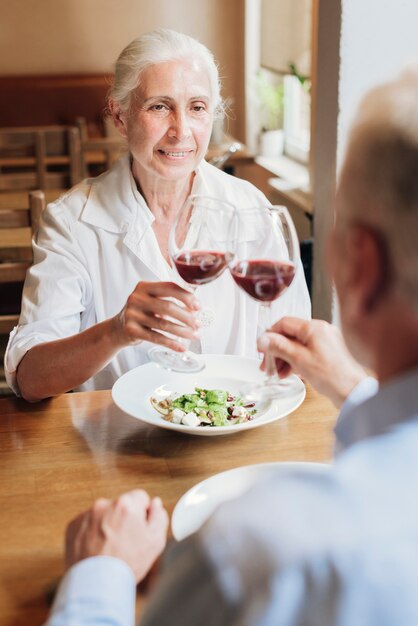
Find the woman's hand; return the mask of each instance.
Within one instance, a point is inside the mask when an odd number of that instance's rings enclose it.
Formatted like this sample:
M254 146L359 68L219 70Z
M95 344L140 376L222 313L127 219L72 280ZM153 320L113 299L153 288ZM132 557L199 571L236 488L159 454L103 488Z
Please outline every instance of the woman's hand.
M199 325L194 313L200 309L198 302L193 294L173 282L152 282L140 281L130 295L122 311L114 318L116 335L121 346L131 345L143 340L162 345L180 352L185 350L185 346L164 333L187 339L197 338Z
M352 390L366 375L363 369L353 358L347 348L341 333L337 327L321 320L305 320L289 317L284 317L271 327L270 331L261 336L258 342L258 347L261 352L269 352L275 357L277 370L281 378L285 378L293 372L306 380L321 393L329 397L337 407L341 405Z
M105 320L69 337L39 344L28 350L19 365L17 372L17 381L22 395L27 401L34 402L73 389L83 383L103 368L120 349L143 340L160 344L180 352L185 350L185 346L162 333L170 333L175 336L189 339L197 336L198 323L194 316L200 306L192 293L171 282L140 282L131 294L121 312L114 317Z

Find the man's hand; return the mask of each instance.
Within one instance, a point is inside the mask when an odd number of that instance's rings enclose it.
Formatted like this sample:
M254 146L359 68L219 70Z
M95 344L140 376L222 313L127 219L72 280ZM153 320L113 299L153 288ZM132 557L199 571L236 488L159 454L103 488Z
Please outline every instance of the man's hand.
M354 387L366 376L365 372L349 353L341 333L337 327L320 320L313 320L309 321L296 318L285 317L272 326L270 331L261 336L258 343L259 350L264 353L269 352L275 357L277 370L280 377L284 378L293 372L306 380L321 393L329 397L337 407L341 405Z
M113 501L102 499L97 500L90 509L81 514L69 523L66 533L66 566L70 567L79 561L89 557L103 555L116 557L124 561L132 569L138 583L144 578L157 558L162 552L166 544L166 537L168 525L168 515L159 498L151 499L144 490L135 490L124 494Z

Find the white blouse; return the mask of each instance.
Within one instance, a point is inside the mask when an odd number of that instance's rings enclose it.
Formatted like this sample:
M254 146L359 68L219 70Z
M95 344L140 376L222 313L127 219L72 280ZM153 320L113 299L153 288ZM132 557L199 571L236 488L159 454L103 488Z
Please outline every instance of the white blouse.
M19 325L11 332L5 358L6 381L17 394L16 370L20 361L28 350L37 344L71 336L118 313L139 281L178 281L178 276L170 267L162 255L152 227L153 215L137 189L127 156L120 159L109 171L94 179L87 179L49 205L43 213L37 236L33 242L34 264L28 271L25 283ZM235 354L255 357L257 331L260 306L236 286L228 271L216 280L195 290L202 309L203 326L200 331L200 345L193 348L205 353ZM265 196L250 183L229 175L203 161L197 169L192 192L228 201L240 208L269 204ZM130 369L147 362L150 343L142 342L119 351L104 368L77 389L86 390L110 388L117 378ZM310 318L310 300L301 266L291 288L273 304L273 320L287 314Z

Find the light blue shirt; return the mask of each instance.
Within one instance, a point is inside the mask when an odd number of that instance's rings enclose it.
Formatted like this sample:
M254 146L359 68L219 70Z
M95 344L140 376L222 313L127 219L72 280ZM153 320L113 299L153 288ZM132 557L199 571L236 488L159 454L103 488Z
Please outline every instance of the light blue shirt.
M336 426L337 459L330 472L316 473L294 470L252 490L237 500L224 504L198 533L177 545L167 555L165 569L141 623L145 626L234 626L418 626L418 369L378 388L376 381L367 378L354 390L343 407ZM114 584L120 573L118 560L102 561L98 558L81 562L69 571L59 591L48 626L62 626L92 624L133 625L133 581ZM79 611L73 622L68 619L72 605ZM87 573L88 568L95 569L94 577Z

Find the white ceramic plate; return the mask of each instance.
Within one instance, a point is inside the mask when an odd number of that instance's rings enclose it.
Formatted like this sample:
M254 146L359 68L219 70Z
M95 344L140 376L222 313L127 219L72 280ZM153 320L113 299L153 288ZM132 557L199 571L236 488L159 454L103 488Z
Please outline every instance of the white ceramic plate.
M229 355L198 355L206 364L205 369L197 373L178 373L161 368L154 363L149 363L138 367L126 373L117 380L112 389L112 397L116 405L130 415L152 425L184 433L202 436L223 435L240 432L264 425L286 416L300 406L305 397L306 391L303 382L295 376L291 377L282 398L271 403L251 420L242 424L218 427L191 427L166 421L151 405L150 400L156 389L160 387L183 394L193 392L195 387L224 389L235 394L244 388L246 383L262 381L265 375L259 370L258 360Z
M220 504L234 498L238 497L258 482L267 480L279 474L290 470L301 469L306 471L322 472L327 470L329 466L325 464L304 462L277 462L252 465L235 468L212 476L194 486L181 497L174 508L171 521L172 530L174 538L179 541L198 530Z

